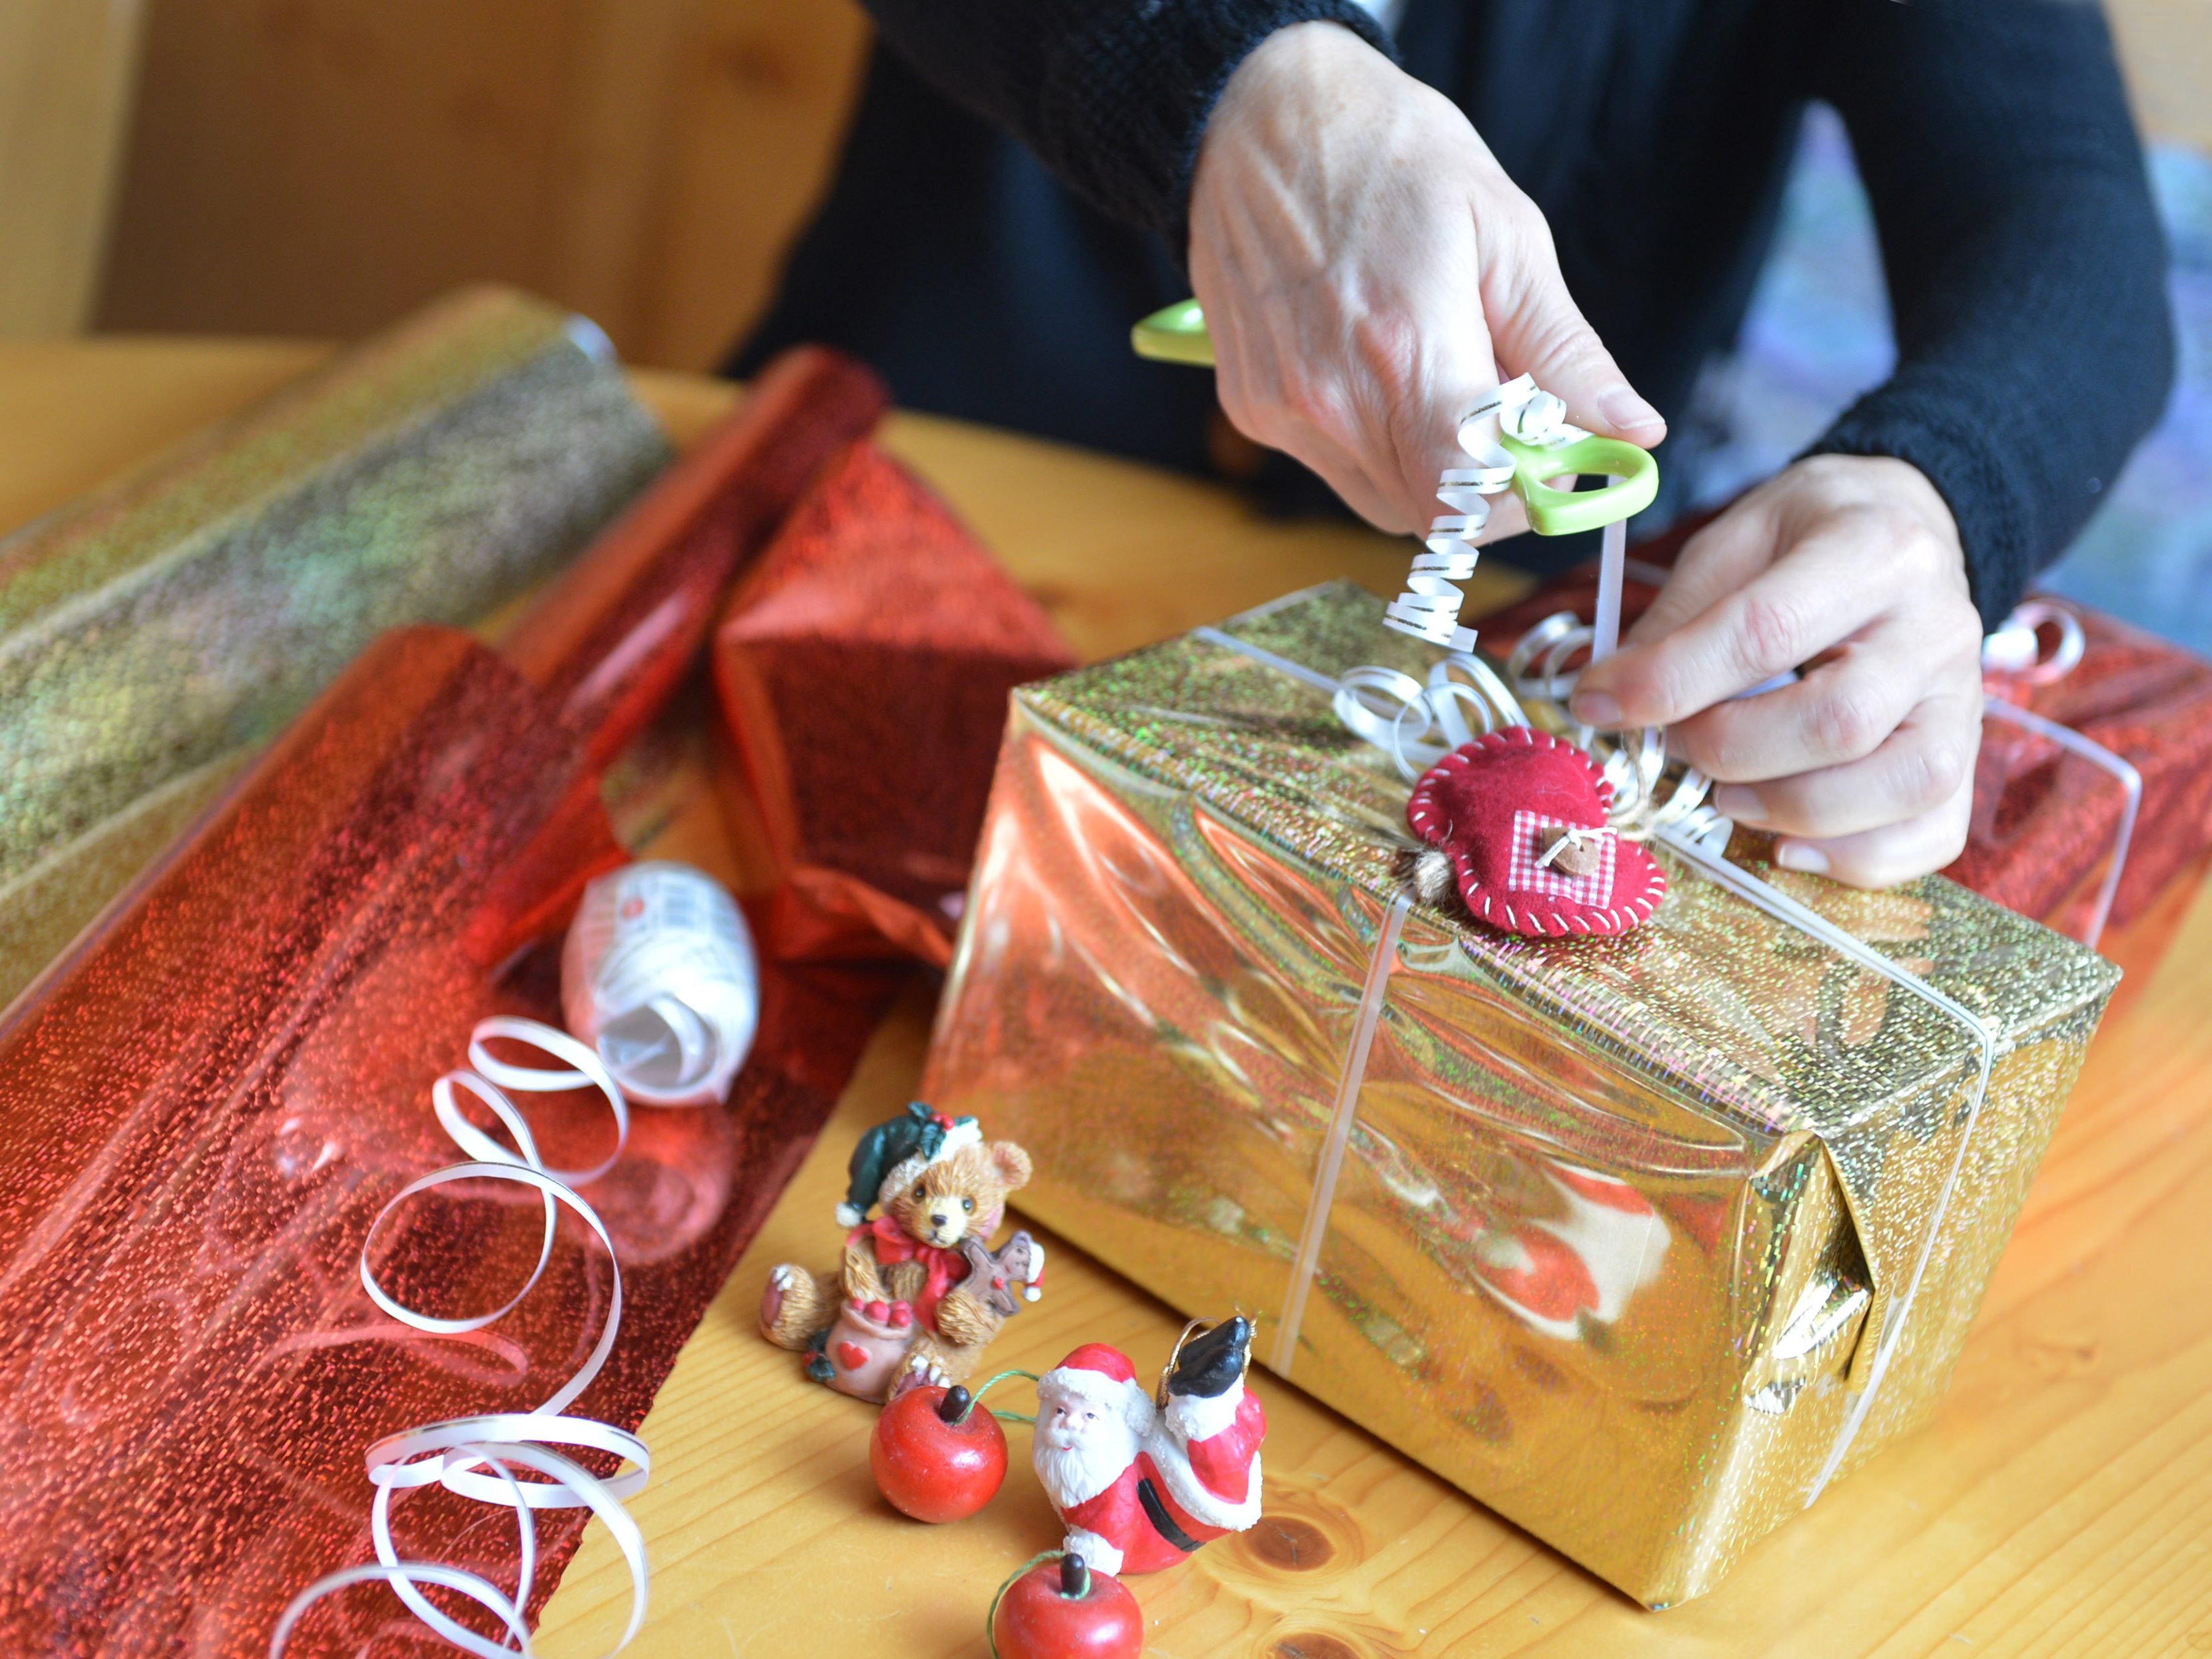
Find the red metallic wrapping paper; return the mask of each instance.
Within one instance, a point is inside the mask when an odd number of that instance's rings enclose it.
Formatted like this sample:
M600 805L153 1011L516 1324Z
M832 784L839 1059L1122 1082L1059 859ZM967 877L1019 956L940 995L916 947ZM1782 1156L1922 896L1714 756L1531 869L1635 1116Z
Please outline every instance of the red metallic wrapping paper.
M2041 685L1998 672L1985 677L1985 691L2073 730L2135 766L2143 783L2139 814L2101 947L2133 972L2154 966L2171 930L2129 933L2177 878L2199 871L2212 838L2212 662L2098 613L2069 605L2081 622L2086 644L2081 660L2065 676ZM2125 794L2112 775L2031 731L1994 719L1984 721L1968 848L1944 873L1967 887L2073 936L2082 936L2120 824ZM1573 570L1477 623L1485 649L1501 654L1545 616L1569 610L1587 619L1595 607L1595 566ZM1658 586L1632 574L1623 586L1623 623L1640 616L1657 595ZM1675 536L1632 551L1632 559L1662 569L1670 565L1682 538Z
M945 966L987 804L1010 691L1017 685L1073 667L1075 656L1043 614L926 487L872 444L858 445L825 473L733 597L715 635L713 661L720 706L781 879L768 902L770 946L787 957L833 961L901 954Z
M470 1340L432 1340L378 1316L356 1275L368 1226L393 1191L451 1158L428 1108L429 1083L463 1057L472 1023L494 1012L554 1015L550 938L585 879L624 856L607 825L594 759L636 732L697 649L720 589L825 457L873 422L880 390L841 361L809 354L771 370L750 403L611 532L520 631L512 663L457 631L419 627L383 635L288 732L201 828L142 879L0 1028L0 1651L264 1653L278 1610L309 1579L368 1556L363 1446L392 1429L475 1411L529 1408L596 1338L611 1279L605 1256L566 1230L539 1289L508 1317ZM632 1426L825 1111L878 1006L868 983L769 969L760 1039L728 1108L640 1112L623 1163L584 1191L616 1236L629 1298L620 1344L579 1409ZM510 1295L535 1252L539 1211L495 1188L416 1205L379 1236L379 1274L398 1295L434 1312L472 1313ZM430 1492L398 1508L401 1548L514 1583L513 1521ZM362 1589L316 1609L295 1638L294 1652L407 1651L418 1632L380 1589ZM556 1096L530 1113L555 1160L605 1152L604 1110ZM542 1519L538 1605L582 1531L580 1514Z

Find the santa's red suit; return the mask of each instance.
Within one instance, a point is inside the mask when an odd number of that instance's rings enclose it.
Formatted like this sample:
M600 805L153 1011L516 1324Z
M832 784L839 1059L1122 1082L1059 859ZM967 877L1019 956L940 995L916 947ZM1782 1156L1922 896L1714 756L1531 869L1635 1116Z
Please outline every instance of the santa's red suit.
M1034 1460L1048 1495L1068 1530L1063 1547L1109 1575L1156 1571L1174 1565L1205 1541L1251 1527L1261 1513L1261 1476L1259 1449L1266 1430L1263 1409L1239 1381L1216 1396L1171 1395L1164 1412L1137 1382L1130 1360L1111 1346L1094 1343L1079 1347L1038 1382L1042 1409ZM1066 1400L1097 1407L1097 1419L1068 1437L1052 1426L1053 1409Z

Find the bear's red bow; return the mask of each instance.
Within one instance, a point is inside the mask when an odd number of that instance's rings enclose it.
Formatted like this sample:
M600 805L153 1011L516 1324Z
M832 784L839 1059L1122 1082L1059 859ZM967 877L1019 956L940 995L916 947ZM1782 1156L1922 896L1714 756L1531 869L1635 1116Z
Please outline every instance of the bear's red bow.
M931 1245L915 1239L894 1217L886 1214L854 1231L848 1242L855 1242L865 1234L872 1235L877 1261L883 1266L919 1259L926 1267L926 1282L915 1304L918 1319L933 1332L936 1332L935 1310L948 1291L968 1275L970 1265L958 1249Z

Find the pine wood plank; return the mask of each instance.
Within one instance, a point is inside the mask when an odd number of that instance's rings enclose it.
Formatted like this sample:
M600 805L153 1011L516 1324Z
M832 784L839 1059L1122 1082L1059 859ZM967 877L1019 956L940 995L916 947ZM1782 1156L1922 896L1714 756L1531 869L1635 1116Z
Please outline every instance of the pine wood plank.
M115 186L130 125L143 0L11 0L0 9L0 336L66 336L84 326L96 299Z

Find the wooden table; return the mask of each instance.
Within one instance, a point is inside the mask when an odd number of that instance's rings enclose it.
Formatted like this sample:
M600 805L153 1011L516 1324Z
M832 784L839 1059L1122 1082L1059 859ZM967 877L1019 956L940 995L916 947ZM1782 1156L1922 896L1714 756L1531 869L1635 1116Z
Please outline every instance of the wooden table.
M1717 1593L1654 1616L1292 1389L1261 1378L1270 1415L1267 1520L1168 1575L1136 1582L1160 1658L1363 1659L1412 1652L1477 1656L2182 1656L2212 1653L2212 905L2197 899L2163 969L2100 1036L1939 1417L1757 1548ZM956 1528L923 1528L886 1510L866 1472L866 1411L812 1385L752 1330L762 1276L775 1261L827 1259L835 1240L830 1217L853 1135L908 1098L927 1042L928 994L919 984L881 1030L823 1139L685 1351L643 1429L656 1456L653 1484L632 1506L653 1551L653 1614L633 1653L785 1659L975 1659L988 1595L1006 1572L1057 1537L1050 1513L1020 1468L985 1515ZM1118 651L1333 574L1387 587L1403 572L1404 544L1346 528L1265 525L1216 490L1139 468L940 421L898 417L888 441L955 504L1086 653ZM162 342L0 348L0 526L17 523L313 362L317 347ZM1112 1340L1149 1368L1180 1326L1167 1309L1062 1247L1044 1301L1009 1326L992 1360L1041 1370L1083 1340ZM538 1649L555 1659L604 1652L627 1617L627 1577L596 1528L550 1604ZM646 375L640 386L680 438L714 416L729 393L705 381ZM663 847L731 866L711 823L692 819ZM1510 580L1492 574L1478 599L1503 597Z

